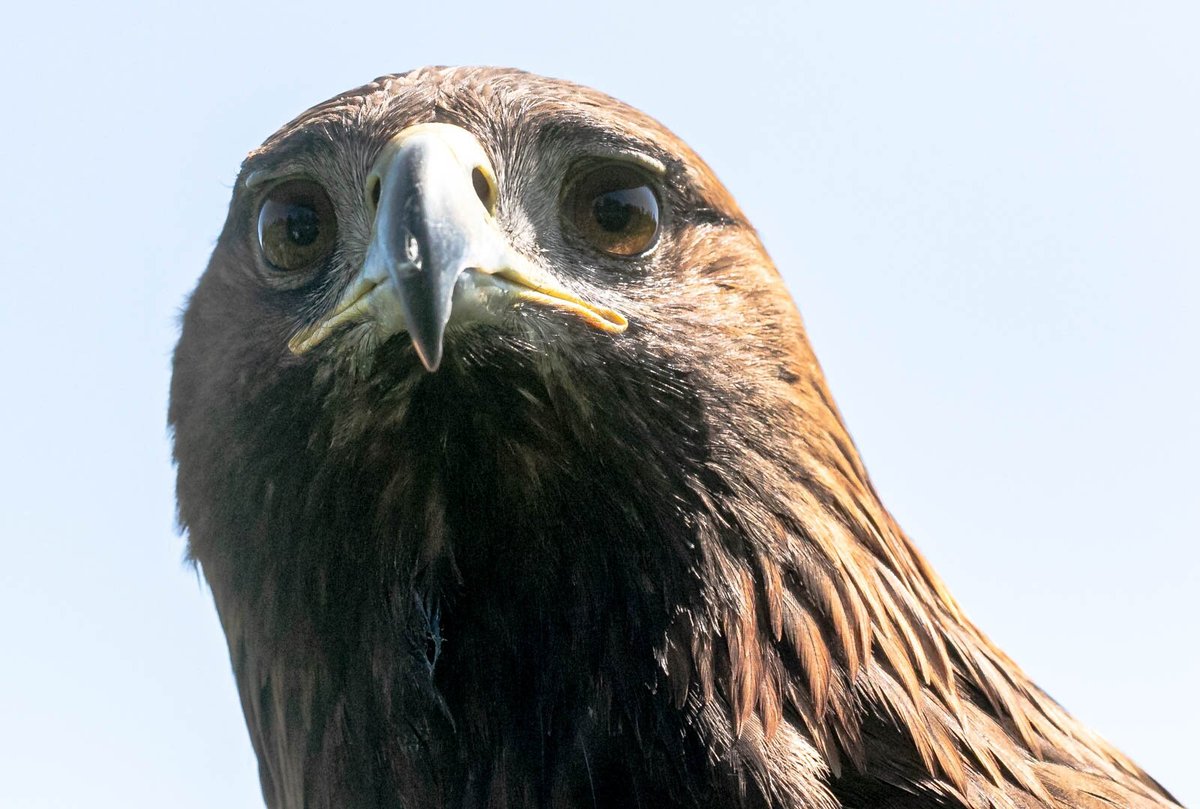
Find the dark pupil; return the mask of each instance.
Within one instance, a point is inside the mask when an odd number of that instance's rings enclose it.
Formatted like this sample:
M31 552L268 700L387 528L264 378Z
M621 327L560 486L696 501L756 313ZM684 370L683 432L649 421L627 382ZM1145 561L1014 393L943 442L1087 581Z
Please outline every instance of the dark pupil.
M596 222L602 230L611 233L621 232L629 227L639 207L635 203L635 189L624 189L600 194L593 202L593 214Z
M311 207L300 204L294 204L288 207L286 222L287 239L291 244L301 247L307 247L316 241L320 233L320 224L317 212Z

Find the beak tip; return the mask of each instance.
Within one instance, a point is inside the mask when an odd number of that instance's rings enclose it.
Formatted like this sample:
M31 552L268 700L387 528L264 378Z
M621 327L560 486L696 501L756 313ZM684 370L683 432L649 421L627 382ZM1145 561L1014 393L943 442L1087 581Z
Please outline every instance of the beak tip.
M427 372L434 373L439 368L442 357L442 346L440 340L435 343L432 347L423 346L419 341L414 339L412 343L418 357Z

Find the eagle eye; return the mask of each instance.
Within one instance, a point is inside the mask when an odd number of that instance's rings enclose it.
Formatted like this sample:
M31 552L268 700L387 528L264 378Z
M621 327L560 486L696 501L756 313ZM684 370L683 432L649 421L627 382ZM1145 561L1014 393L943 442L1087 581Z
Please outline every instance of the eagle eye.
M627 164L612 163L589 169L571 184L565 199L564 216L592 246L609 255L631 257L646 252L655 244L659 231L659 205L657 195L643 172Z
M310 268L327 253L333 242L338 227L332 203L323 187L312 180L291 180L273 187L259 209L258 224L258 237L263 256L272 267L282 271L292 272Z

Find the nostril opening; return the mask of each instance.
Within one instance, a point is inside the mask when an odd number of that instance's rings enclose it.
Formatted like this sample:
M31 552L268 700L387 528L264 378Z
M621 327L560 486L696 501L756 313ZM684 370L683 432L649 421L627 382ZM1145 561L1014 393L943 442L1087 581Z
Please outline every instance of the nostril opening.
M368 194L372 210L377 209L381 194L381 182L379 176L372 176L369 181Z
M476 167L471 171L472 181L475 192L487 211L494 214L495 200L492 186L487 176L480 168Z

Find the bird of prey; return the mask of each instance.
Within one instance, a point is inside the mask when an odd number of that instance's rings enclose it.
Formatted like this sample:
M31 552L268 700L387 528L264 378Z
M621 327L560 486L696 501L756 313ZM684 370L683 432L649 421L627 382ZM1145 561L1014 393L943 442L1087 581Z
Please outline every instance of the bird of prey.
M222 621L267 805L273 809L458 807L1089 808L1174 807L1173 798L1128 758L1067 714L976 628L881 504L839 415L782 280L737 204L692 149L648 116L594 90L504 68L433 68L385 77L310 108L246 158L213 256L186 308L170 391L179 514Z

